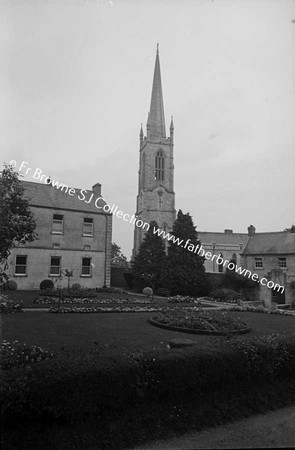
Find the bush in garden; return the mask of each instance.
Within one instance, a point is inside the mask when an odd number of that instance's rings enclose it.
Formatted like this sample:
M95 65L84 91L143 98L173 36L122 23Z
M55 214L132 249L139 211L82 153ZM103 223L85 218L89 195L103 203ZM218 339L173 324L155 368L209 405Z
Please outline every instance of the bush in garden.
M17 290L17 283L13 280L8 280L5 284L4 289L7 290L12 291Z
M145 287L142 292L144 296L145 294L148 298L149 297L153 295L153 289L149 287Z
M81 289L81 285L78 283L73 283L71 289L76 290L77 290Z
M214 291L211 293L211 297L212 297L216 300L233 303L235 303L239 300L245 300L245 298L239 293L233 290L224 288L222 289L218 289Z
M9 314L19 312L23 312L21 304L16 302L12 300L9 300L7 296L3 294L0 294L0 313L4 313Z
M42 280L40 284L40 290L48 289L52 289L54 288L54 284L52 280L48 279L44 279L46 280Z

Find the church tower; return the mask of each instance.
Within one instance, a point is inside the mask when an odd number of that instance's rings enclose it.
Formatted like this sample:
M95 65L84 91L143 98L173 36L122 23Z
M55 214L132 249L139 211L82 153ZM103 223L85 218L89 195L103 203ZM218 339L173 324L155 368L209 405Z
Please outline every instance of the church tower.
M176 217L175 206L174 179L173 145L174 137L174 127L173 120L171 117L170 132L170 136L166 138L164 110L160 66L158 44L157 49L153 81L152 92L150 107L146 129L146 137L141 126L139 138L139 155L138 190L136 212L136 216L145 223L149 223L154 220L160 228L166 231L171 231ZM144 229L135 225L133 255L137 254L145 233Z

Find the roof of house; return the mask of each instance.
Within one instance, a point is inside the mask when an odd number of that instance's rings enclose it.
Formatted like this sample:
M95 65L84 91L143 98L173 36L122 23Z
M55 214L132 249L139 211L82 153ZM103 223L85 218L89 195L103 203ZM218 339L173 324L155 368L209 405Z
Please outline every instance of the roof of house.
M257 255L266 254L295 254L295 233L291 233L290 231L283 231L281 232L276 232L258 233L253 235L249 240L243 252L243 255L249 255L253 254Z
M75 188L75 193L73 196L66 192L44 183L39 183L27 181L21 181L25 189L25 196L29 201L30 206L46 207L52 209L57 209L72 210L93 213L97 213L108 214L101 208L96 208L95 203L96 199L101 196L91 190L83 190L83 194L86 196L84 200L80 188ZM97 203L97 205L102 207L107 203L101 199ZM90 203L86 203L90 198L92 194L94 194Z
M219 245L223 244L224 245L238 245L242 244L244 248L244 246L248 243L249 237L247 233L236 233L214 232L208 232L198 231L198 238L200 239L201 243L206 244L204 243L210 244L214 243Z

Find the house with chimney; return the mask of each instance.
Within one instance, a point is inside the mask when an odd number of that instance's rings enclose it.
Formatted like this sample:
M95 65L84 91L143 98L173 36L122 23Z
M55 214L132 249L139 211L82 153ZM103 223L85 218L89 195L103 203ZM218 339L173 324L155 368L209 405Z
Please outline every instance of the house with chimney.
M101 185L98 183L93 186L91 190L71 188L65 191L56 188L50 183L41 183L21 181L25 189L24 196L28 201L37 225L36 232L39 236L35 241L20 245L12 250L8 262L8 274L12 280L16 281L18 289L39 289L41 280L48 279L58 282L61 287L67 287L67 279L64 275L66 270L72 271L71 284L78 283L85 288L94 288L110 285L112 226L112 214L105 212L103 208L106 203L101 196ZM89 198L94 199L87 204Z

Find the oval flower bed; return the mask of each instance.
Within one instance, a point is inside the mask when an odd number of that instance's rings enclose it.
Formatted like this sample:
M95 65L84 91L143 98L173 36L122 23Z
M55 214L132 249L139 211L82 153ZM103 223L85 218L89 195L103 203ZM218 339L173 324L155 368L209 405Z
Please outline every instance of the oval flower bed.
M181 311L183 310L166 310L154 315L150 320L151 324L162 328L166 328L170 330L196 334L211 334L215 335L240 334L246 333L250 331L248 325L238 319L234 319L228 315L227 311L215 311L193 310L187 310Z

